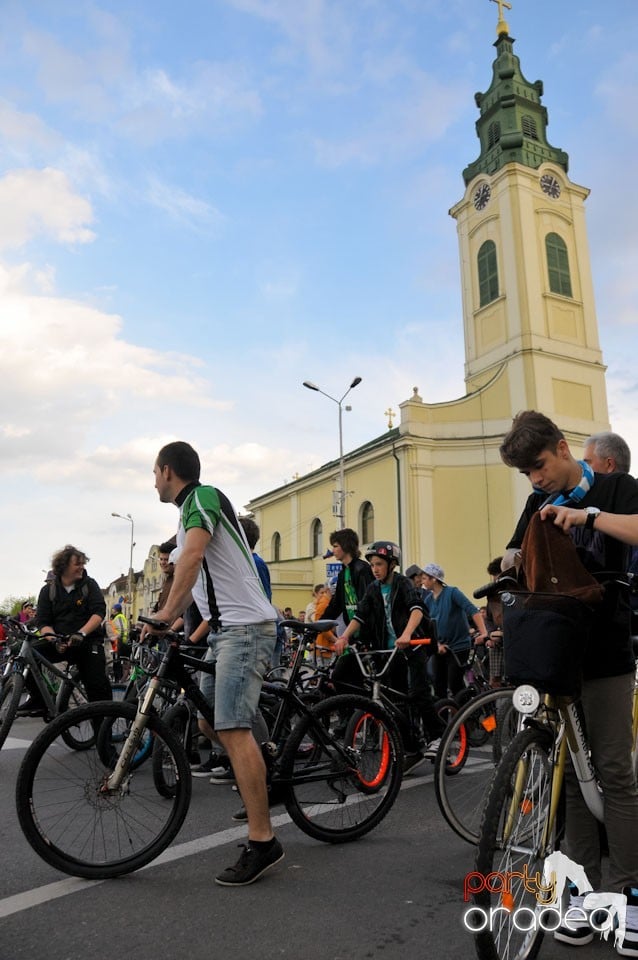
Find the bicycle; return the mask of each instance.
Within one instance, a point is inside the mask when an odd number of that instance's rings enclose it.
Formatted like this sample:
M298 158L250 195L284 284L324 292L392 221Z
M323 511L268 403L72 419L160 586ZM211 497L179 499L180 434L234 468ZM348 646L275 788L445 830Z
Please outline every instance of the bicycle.
M583 798L592 815L603 822L603 799L592 763L578 696L577 651L582 645L582 628L591 613L589 607L574 598L557 595L503 593L501 598L506 609L517 607L528 611L558 609L563 620L573 622L573 647L565 651L563 668L557 670L555 663L545 682L540 676L547 650L539 650L529 668L533 683L522 683L512 693L513 705L522 718L522 728L509 745L496 770L486 805L477 848L476 873L484 877L491 874L508 878L508 884L497 892L484 889L475 892L474 901L479 911L491 912L491 922L476 933L476 949L480 960L530 960L538 956L544 933L542 916L550 901L541 897L539 889L521 878L545 878L544 867L547 858L557 850L562 830L563 811L562 790L568 751ZM520 925L511 921L514 908L526 910L526 922ZM634 721L638 705L638 694L634 691Z
M284 673L278 668L267 672L262 685L259 702L258 714L253 727L253 733L259 742L276 742L276 748L280 749L296 717L294 709L290 709L284 723L276 724L280 703L292 683L298 697L308 706L313 706L335 690L328 683L327 674L321 669L314 671L308 669L305 653L315 644L316 631L307 625L292 653L292 658ZM200 736L197 718L197 705L184 689L161 717L179 738L188 756L194 754L195 741ZM157 789L166 796L171 796L174 789L170 767L166 776L161 749L157 743L153 750L153 763ZM194 648L187 644L178 647L184 661L194 668ZM214 663L204 660L198 660L198 670L214 675L215 669ZM298 624L302 621L290 621Z
M22 624L16 623L17 631L11 644L11 651L4 664L0 694L0 748L5 744L25 692L26 677L30 676L44 704L44 717L45 723L75 707L87 702L86 692L78 680L76 669L63 670L45 658L33 643L41 638L35 631ZM74 750L88 750L94 744L94 732L91 724L85 724L74 730L66 730L64 735L65 743ZM70 638L62 634L49 637L56 642L67 642Z
M169 845L183 824L190 803L192 783L188 759L181 742L153 710L153 700L167 677L185 690L209 724L214 725L214 714L184 664L184 655L179 650L179 638L166 633L167 645L158 669L137 708L130 703L96 702L58 717L31 743L20 766L16 787L17 816L26 839L43 860L66 873L91 879L103 879L127 874L149 863ZM391 809L401 785L403 756L400 735L392 719L380 705L361 696L331 697L309 708L295 690L295 679L303 659L296 656L287 685L276 690L281 702L270 741L262 746L272 788L280 792L292 821L311 837L326 842L338 843L358 839L375 827ZM132 761L144 731L150 730L174 779L174 795L163 798L148 764L132 770ZM373 742L348 746L334 731L341 717L363 710L375 718L380 736ZM60 741L74 726L88 722L100 727L96 749L79 754L68 752ZM367 789L368 769L378 769L381 752L386 774L373 791ZM112 743L108 727L115 722L126 722L128 732L124 743ZM278 738L294 711L299 717L281 742ZM318 621L305 628L325 631L334 625L332 621ZM166 631L168 625L144 618L153 628ZM304 630L302 623L288 622Z
M356 658L361 673L363 686L369 696L384 707L394 720L401 734L405 757L405 773L426 758L423 751L428 748L428 738L424 729L419 696L391 686L387 680L393 660L402 652L396 647L386 650L372 650L360 651L356 644L349 644L350 654ZM454 699L446 698L435 701L435 709L446 725L458 709ZM367 719L362 716L353 718L352 725L347 731L346 742L351 742ZM410 640L410 647L430 645L430 638ZM387 657L385 665L380 668L380 662Z

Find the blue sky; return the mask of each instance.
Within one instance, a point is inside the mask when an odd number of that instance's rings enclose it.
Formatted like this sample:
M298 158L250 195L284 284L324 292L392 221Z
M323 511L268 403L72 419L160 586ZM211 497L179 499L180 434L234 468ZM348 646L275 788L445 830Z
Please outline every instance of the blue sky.
M135 566L175 528L176 510L157 502L151 471L155 453L167 439L188 439L201 452L205 477L223 488L238 506L339 454L336 405L300 386L306 378L339 397L356 374L363 378L344 417L344 446L350 450L386 429L384 411L410 397L415 384L426 401L450 400L463 394L463 341L457 238L448 209L463 196L462 169L478 155L474 93L489 87L498 7L488 0L204 0L84 3L80 0L5 0L0 8L0 310L2 527L6 553L0 597L37 591L53 550L72 541L93 557L89 571L104 585L127 566L130 527L110 512L131 513L135 520ZM638 470L637 380L638 218L635 178L638 132L638 4L621 0L610 10L598 1L514 0L508 20L526 78L544 80L550 143L569 152L571 179L592 189L587 215L601 342L607 364L611 425L630 440Z

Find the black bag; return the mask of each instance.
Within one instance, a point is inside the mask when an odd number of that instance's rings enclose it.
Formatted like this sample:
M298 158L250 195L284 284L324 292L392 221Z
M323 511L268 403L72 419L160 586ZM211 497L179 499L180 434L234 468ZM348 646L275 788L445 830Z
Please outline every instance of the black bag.
M588 642L592 611L588 605L570 596L557 593L504 593L501 597L503 605L503 642L506 679L515 685L530 683L543 692L556 695L576 697L580 694L584 653Z

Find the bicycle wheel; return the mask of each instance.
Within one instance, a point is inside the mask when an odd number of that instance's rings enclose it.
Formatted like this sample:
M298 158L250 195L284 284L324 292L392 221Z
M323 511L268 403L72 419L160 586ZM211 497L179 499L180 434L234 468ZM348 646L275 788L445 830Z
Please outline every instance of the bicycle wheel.
M172 755L162 740L154 739L152 749L152 772L155 785L159 793L166 798L172 798L177 788L176 779L176 770L172 760ZM191 712L186 704L182 702L172 706L163 714L162 721L168 726L184 748L187 758L190 754L191 740Z
M452 718L442 737L434 768L435 792L440 809L448 825L461 837L473 845L478 842L479 828L486 797L496 766L512 734L512 689L500 688L475 697ZM472 731L482 730L482 736L472 736Z
M356 751L367 759L357 770L357 776L359 780L359 789L364 793L376 793L384 783L391 769L391 752L390 745L383 721L368 711L360 710L354 712L347 725L343 740L344 744Z
M403 752L400 735L394 722L379 704L353 694L327 698L317 705L293 727L280 762L280 779L284 788L286 808L293 821L308 835L324 842L338 843L358 839L372 829L386 816L396 799L402 780ZM350 742L342 735L336 736L334 731L343 727L344 722L346 731L350 728Z
M3 684L0 693L0 748L2 747L7 738L15 718L18 707L20 703L24 688L24 677L20 674L14 672Z
M71 709L86 705L87 699L84 691L80 686L64 680L60 685L56 702L56 708L57 714L61 714ZM79 726L68 729L63 736L65 743L74 750L87 750L95 744L95 736L93 727L90 722L86 722L83 726Z
M542 878L544 861L553 848L553 826L549 824L552 793L553 764L550 759L553 741L551 732L536 728L524 729L512 742L497 770L488 799L478 845L475 869L479 877L473 880L476 890L482 878L496 877L504 881L494 884L486 882L475 892L471 923L476 929L476 947L479 960L531 960L538 955L544 933L541 918L547 907L540 900L541 895L529 878Z
M121 722L130 725L135 717L135 708L125 704L104 701L90 704L57 717L34 741L27 751L19 771L16 789L16 802L19 821L26 838L36 853L50 865L69 874L90 879L105 879L127 874L149 863L165 849L177 834L187 813L191 794L191 780L188 762L181 745L167 727L155 717L148 718L148 729L171 756L176 778L175 796L168 801L159 795L149 766L128 772L118 790L109 790L107 783L117 751L112 747L109 766L102 763L99 750L73 751L66 746L62 735L74 726L88 722L95 728Z

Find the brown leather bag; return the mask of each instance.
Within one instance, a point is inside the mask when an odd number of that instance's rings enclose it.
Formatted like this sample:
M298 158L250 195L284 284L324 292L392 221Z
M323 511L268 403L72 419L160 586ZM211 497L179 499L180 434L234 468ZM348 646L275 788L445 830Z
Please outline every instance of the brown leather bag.
M521 585L531 592L553 593L571 596L589 605L595 605L601 602L603 594L603 588L585 568L579 557L571 536L555 525L550 518L543 520L537 511L531 518L521 546L522 560L521 572L519 578Z

